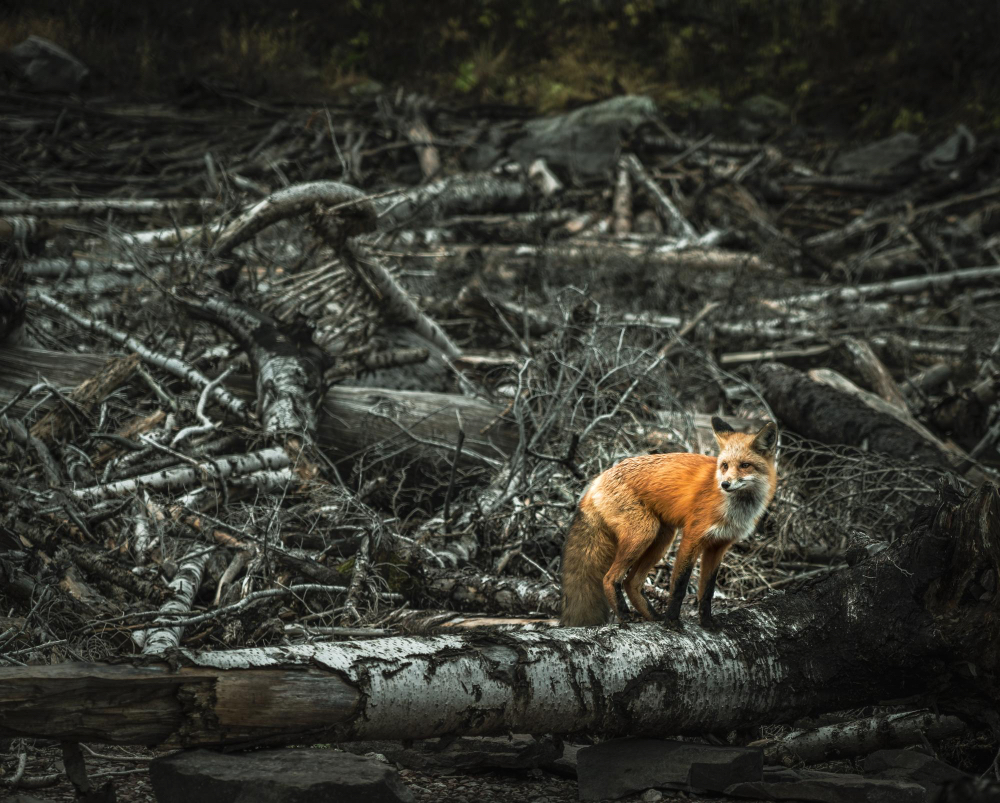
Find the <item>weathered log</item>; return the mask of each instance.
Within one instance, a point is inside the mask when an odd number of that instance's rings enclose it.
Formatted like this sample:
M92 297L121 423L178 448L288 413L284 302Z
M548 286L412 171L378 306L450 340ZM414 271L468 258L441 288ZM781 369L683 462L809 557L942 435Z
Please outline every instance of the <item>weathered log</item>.
M412 122L404 132L408 140L414 145L423 174L426 179L430 179L439 173L441 169L441 161L439 153L434 144L433 135L426 122L420 114L416 113Z
M619 161L616 171L616 177L612 208L613 218L613 231L615 235L620 236L630 233L632 228L632 188L628 166Z
M336 460L354 458L371 448L381 448L410 460L416 455L425 464L450 465L460 423L466 430L466 439L459 460L460 467L495 468L514 451L519 439L518 429L504 406L480 399L451 394L346 386L336 386L328 390L322 405L317 432L317 444ZM28 347L13 347L0 350L0 409L32 386L40 376L58 385L73 385L88 379L105 364L110 355L103 353L74 353L69 361L64 353ZM233 390L242 399L252 399L254 391L251 382L233 377ZM21 414L37 403L37 399L28 398L16 402L12 408Z
M379 220L379 228L385 230L403 223L412 224L416 222L436 219L452 214L478 214L501 211L514 211L526 208L531 200L530 185L523 182L500 178L484 172L452 176L429 184L373 199Z
M60 406L48 412L31 427L31 434L46 442L66 439L75 433L81 415L87 415L111 393L130 379L139 362L138 356L133 354L126 357L112 357L102 367L100 371L77 386L68 396L75 408L71 415L65 407Z
M909 411L904 395L884 364L875 353L868 342L858 338L846 337L842 342L853 361L855 367L867 383L869 387L883 399L908 415Z
M504 577L466 570L447 570L443 571L430 569L424 572L418 595L456 611L482 612L500 614L525 615L537 612L557 616L560 609L560 590L555 583L529 580L516 577Z
M968 728L961 719L953 716L942 716L923 710L865 718L791 733L778 739L754 743L763 747L768 763L782 763L790 766L803 762L809 765L834 759L865 755L880 749L903 747L931 739L938 740L963 733Z
M301 214L320 204L339 207L339 217L352 222L357 221L363 226L373 225L375 212L371 202L363 192L349 185L328 181L321 181L290 186L276 192L256 204L227 226L220 234L212 249L212 255L219 257L227 256L235 248L265 228L280 220Z
M695 240L698 235L695 229L646 170L638 158L632 154L623 155L620 163L626 167L638 184L642 186L650 196L660 213L669 231L676 236L689 240Z
M576 266L595 266L627 258L647 263L657 268L713 272L732 281L728 272L737 270L763 274L773 271L773 267L754 254L724 250L708 246L648 245L631 243L624 241L592 241L569 245L492 245L467 249L479 251L488 261L509 267L533 266L537 260ZM464 255L460 245L446 251L457 255Z
M405 454L407 460L420 454L421 460L433 464L450 465L459 429L464 428L466 435L459 461L461 467L495 467L515 450L519 436L515 422L504 414L505 408L487 401L459 395L362 387L337 386L328 391L323 403L318 432L318 444L330 455L337 458L355 457L374 447L393 453Z
M56 215L64 217L84 217L113 211L124 214L146 215L155 214L182 214L193 211L217 210L220 205L218 200L204 198L182 199L92 198L60 198L50 199L0 200L0 215L35 215L39 216Z
M768 302L777 308L786 309L800 307L815 306L832 302L849 302L897 296L929 290L963 286L990 280L995 281L1000 278L1000 266L985 266L970 268L949 272L906 277L889 281L860 285L853 287L836 287L816 292L785 297Z
M171 665L109 666L73 663L0 669L0 737L52 738L123 743L220 744L309 732L317 738L347 740L518 732L668 734L727 730L770 722L790 722L807 713L847 709L885 699L932 694L943 712L959 707L989 720L1000 701L1000 622L995 615L1000 554L1000 490L986 484L959 505L946 499L918 512L908 534L872 556L793 593L778 595L720 616L720 632L708 632L689 621L681 632L656 625L559 628L538 632L404 638L205 653L178 650L170 653Z
M159 611L168 619L171 614L188 613L201 585L205 566L211 555L211 549L204 549L186 557L168 587L174 592L174 597L163 604ZM133 640L142 647L143 654L148 655L158 654L178 646L183 626L167 626L155 621L150 629L136 632L133 636Z
M949 472L953 469L946 455L935 445L896 418L872 409L862 401L843 392L811 380L806 374L779 363L767 363L760 368L757 375L763 395L781 424L808 438L828 444L845 444L859 447L866 446L869 451L878 452L937 471Z
M809 372L809 377L815 381L858 399L875 411L889 416L909 427L928 442L938 448L946 458L949 454L955 463L957 472L969 456L958 446L941 440L912 416L907 409L901 409L878 396L857 386L844 376L830 369L814 369ZM966 470L962 467L961 472L975 482L980 482L988 478L979 468L972 467Z

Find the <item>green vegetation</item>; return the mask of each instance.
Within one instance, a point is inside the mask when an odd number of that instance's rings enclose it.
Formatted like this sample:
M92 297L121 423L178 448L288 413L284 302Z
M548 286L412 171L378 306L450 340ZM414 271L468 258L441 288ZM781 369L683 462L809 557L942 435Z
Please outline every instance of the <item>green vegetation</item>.
M99 89L151 96L171 95L196 78L226 81L247 93L309 96L401 84L429 94L449 94L473 101L522 104L546 111L627 92L643 92L677 113L730 104L761 92L784 102L796 119L836 121L873 131L910 130L957 120L992 129L1000 124L1000 62L994 56L993 33L1000 28L1000 4L990 0L951 4L928 0L684 0L441 0L431 3L396 0L293 0L282 4L237 2L153 4L106 0L13 0L0 23L0 47L8 46L35 32L70 49L93 68Z

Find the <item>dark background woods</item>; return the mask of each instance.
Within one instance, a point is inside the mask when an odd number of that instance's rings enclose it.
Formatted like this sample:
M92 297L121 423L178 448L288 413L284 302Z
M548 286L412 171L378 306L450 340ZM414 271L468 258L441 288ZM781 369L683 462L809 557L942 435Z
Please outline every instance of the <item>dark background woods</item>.
M50 38L79 56L93 71L93 90L146 97L176 97L201 80L245 93L306 98L352 90L356 94L379 89L376 83L465 98L472 102L518 104L549 111L626 92L647 94L672 113L710 114L761 92L781 101L795 121L830 124L872 133L965 123L988 129L1000 128L1000 64L994 47L1000 28L1000 4L987 0L953 4L934 0L814 0L764 1L638 0L629 3L594 0L489 0L426 2L354 0L281 2L147 3L124 0L14 0L0 23L0 47L9 47L32 33Z

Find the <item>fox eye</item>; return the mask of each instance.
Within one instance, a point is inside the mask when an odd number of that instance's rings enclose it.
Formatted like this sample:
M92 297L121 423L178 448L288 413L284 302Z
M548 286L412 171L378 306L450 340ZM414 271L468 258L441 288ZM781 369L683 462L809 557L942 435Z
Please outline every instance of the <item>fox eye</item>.
M744 462L740 464L740 468L742 469L746 469L751 468L751 464L747 462Z
M721 468L724 472L728 470L728 464L727 462L723 462L722 464L721 462Z

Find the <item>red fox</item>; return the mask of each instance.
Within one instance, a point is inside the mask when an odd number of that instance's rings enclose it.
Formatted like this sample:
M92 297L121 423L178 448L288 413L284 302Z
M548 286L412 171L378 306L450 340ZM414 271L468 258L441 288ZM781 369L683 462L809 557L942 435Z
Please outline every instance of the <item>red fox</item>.
M676 623L695 561L702 556L698 597L700 621L704 627L712 627L711 604L721 559L730 546L750 535L776 491L777 426L770 421L753 434L738 432L717 416L711 423L719 446L719 458L689 452L638 456L623 460L593 479L581 499L565 541L562 560L562 626L604 625L613 609L623 623L628 615L625 594L645 620L659 619L641 589L647 575L668 549L678 528L682 533L673 569L665 619Z

